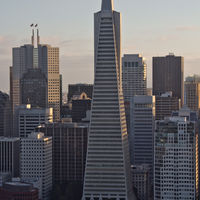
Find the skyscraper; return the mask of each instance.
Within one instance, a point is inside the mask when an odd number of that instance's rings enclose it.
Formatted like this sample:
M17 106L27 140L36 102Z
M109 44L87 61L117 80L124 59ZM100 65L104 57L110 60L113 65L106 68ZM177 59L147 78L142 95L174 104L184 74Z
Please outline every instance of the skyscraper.
M11 136L11 109L9 97L8 95L0 91L0 136L9 137Z
M63 184L67 184L71 182L79 182L83 183L83 181L85 166L87 148L88 134L88 124L78 123L46 123L45 125L39 126L37 130L43 132L46 137L52 137L53 145L53 181L54 185L59 184L57 183Z
M181 102L179 98L178 97L174 97L172 96L172 92L167 92L159 96L156 96L156 116L156 120L164 120L165 117L170 117L172 115L172 111L176 111L180 109L181 105Z
M148 164L150 166L151 172L151 179L153 176L153 140L154 130L155 108L155 96L135 96L131 98L130 111L130 122L131 122L129 138L130 146L131 164L138 165L144 164Z
M190 109L195 111L199 111L200 107L200 77L196 75L188 77L187 76L185 83L185 90L186 100L186 104Z
M22 77L20 81L21 89L21 104L31 104L32 107L48 108L47 97L47 80L46 76L42 73L41 69L35 68L37 69L29 69Z
M18 138L12 138L0 137L0 173L7 173L11 174L12 177L18 177L19 175L19 170L20 162L19 164L20 150L20 139Z
M61 79L59 72L59 48L55 47L51 47L50 45L38 45L38 62L39 68L41 68L45 75L46 75L48 84L48 106L53 108L54 119L55 121L59 121L60 119L60 97L60 81L61 83L60 77Z
M40 42L39 32L37 29L37 45L35 45L34 30L33 31L32 40L32 44L25 45L17 48L13 48L13 64L10 70L10 93L12 109L14 111L15 107L18 106L24 102L28 101L26 97L31 96L30 101L38 102L36 101L37 96L40 100L45 95L47 99L46 98L47 105L44 107L52 107L54 112L54 120L60 120L60 85L59 62L59 48L55 47L51 47L50 45L41 45ZM38 91L34 89L38 86L38 84L30 87L28 91L20 91L27 88L29 83L27 79L34 84L37 77L41 83L41 87ZM42 76L46 77L47 85L46 89L47 93L46 96L43 91L41 96L41 90L45 91L45 78ZM39 68L41 70L35 70ZM38 74L35 78L36 73ZM28 75L26 74L28 71Z
M153 95L157 96L163 94L163 93L171 91L173 95L173 97L177 97L182 100L181 101L181 105L183 105L184 101L184 58L182 57L178 57L173 54L171 54L165 57L153 57Z
M53 109L51 108L32 108L31 105L22 105L16 108L15 117L15 125L14 123L15 131L15 136L22 138L27 138L33 131L34 133L35 128L42 124L44 124L50 122L52 123L53 121Z
M155 138L154 143L154 152L155 156L154 161L154 200L167 199L190 199L194 200L198 199L199 180L198 153L198 130L194 120L193 122L191 116L194 116L189 109L183 108L178 113L179 116L168 118L170 119L161 120L156 122Z
M121 53L121 14L113 10L113 0L102 0L102 6L101 11L96 13L94 17L95 21L94 36L95 34L95 76L90 126L86 166L84 181L83 196L82 200L90 200L94 199L98 200L103 199L109 199L118 200L116 199L130 200L134 199L132 188L130 167L128 143L128 139L126 127L126 122L122 89L122 84Z
M142 56L138 54L125 54L123 58L122 59L122 83L123 87L124 101L130 101L130 97L134 96L135 95L146 95L147 93L147 73L146 75L147 66Z
M34 46L30 44L29 45L25 45L20 47L13 48L12 55L12 66L10 69L10 93L12 109L14 112L15 107L20 105L21 104L21 100L20 96L21 92L20 88L20 81L24 73L26 73L28 70L29 69L33 68L33 52Z
M44 133L36 133L34 132L26 138L22 138L21 141L21 158L20 171L20 175L22 179L31 178L37 178L41 179L42 183L42 200L49 200L50 191L52 190L52 137L44 137Z

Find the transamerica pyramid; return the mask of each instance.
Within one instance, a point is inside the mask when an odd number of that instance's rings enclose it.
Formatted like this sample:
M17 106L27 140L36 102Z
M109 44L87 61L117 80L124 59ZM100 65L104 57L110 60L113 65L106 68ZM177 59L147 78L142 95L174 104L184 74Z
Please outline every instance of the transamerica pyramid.
M121 14L113 10L113 0L102 0L102 8L100 12L96 13L94 17L95 23L94 32L95 42L95 75L90 127L88 142L88 147L84 183L82 200L136 200L132 191L128 142L126 122L121 77Z

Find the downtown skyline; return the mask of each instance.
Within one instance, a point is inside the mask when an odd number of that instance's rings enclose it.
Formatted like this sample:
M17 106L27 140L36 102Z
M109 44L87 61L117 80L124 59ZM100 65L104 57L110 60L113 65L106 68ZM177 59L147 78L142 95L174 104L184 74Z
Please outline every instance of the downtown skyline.
M91 0L76 2L60 0L59 3L53 0L40 2L40 6L38 7L39 0L28 2L24 0L20 2L10 0L3 3L0 9L0 22L1 26L0 39L0 83L2 91L9 92L9 78L8 74L9 68L12 64L12 47L23 45L25 43L30 43L31 29L29 26L32 23L38 23L40 28L41 42L43 44L49 43L60 48L61 73L63 74L63 91L66 91L67 85L71 83L83 82L88 83L93 83L93 70L94 66L93 61L93 28L92 13L97 11L101 2L100 0L97 1ZM165 56L170 52L174 52L176 56L183 56L185 59L185 76L195 73L199 74L198 66L200 63L200 48L198 50L200 26L198 22L200 15L198 12L199 2L195 0L192 5L190 2L177 0L176 1L160 2L156 0L152 2L147 2L143 0L139 2L128 0L126 2L117 0L115 2L115 9L121 11L122 15L122 54L135 54L140 53L147 61L147 71L148 87L151 87L152 56ZM44 5L48 8L49 12L44 12ZM5 11L9 11L5 23Z

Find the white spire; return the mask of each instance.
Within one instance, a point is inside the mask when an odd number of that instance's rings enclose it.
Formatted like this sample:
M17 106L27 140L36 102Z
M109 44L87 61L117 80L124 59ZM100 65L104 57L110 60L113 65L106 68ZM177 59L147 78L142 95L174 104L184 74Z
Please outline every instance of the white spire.
M114 9L113 6L113 0L102 0L102 6L101 10L104 11L102 10L112 11Z

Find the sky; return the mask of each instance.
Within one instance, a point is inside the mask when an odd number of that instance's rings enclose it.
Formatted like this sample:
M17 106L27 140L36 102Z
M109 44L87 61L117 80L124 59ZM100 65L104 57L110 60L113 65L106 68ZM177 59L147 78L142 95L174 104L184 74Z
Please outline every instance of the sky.
M30 24L35 23L39 24L41 43L45 44L49 44L60 48L60 72L63 76L63 91L66 91L69 83L93 83L94 74L93 53L93 14L101 9L101 0L0 0L1 5L0 8L0 91L9 92L9 66L12 66L12 48L25 44L30 43L31 31ZM146 58L147 68L148 87L151 87L152 77L152 56L164 56L173 53L178 56L183 56L185 59L185 76L196 74L200 74L200 11L199 13L200 4L200 0L138 0L114 0L114 9L122 13L122 54L141 54Z

